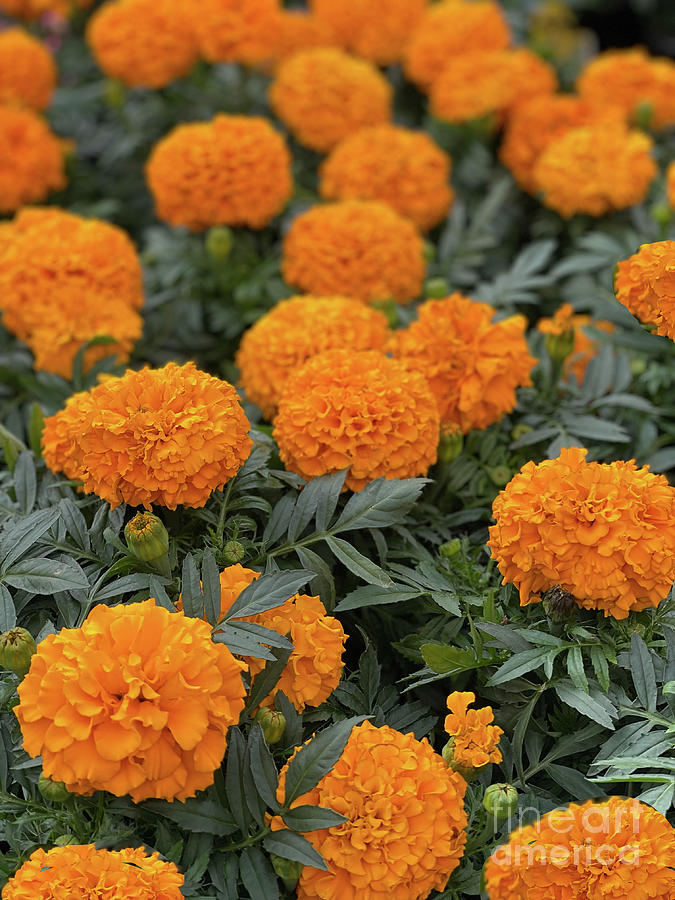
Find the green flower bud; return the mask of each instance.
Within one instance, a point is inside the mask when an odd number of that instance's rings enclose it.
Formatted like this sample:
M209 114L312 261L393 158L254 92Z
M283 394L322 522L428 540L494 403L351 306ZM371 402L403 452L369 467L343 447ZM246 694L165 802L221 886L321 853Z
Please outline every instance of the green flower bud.
M291 891L295 889L296 885L304 867L302 863L286 859L270 852L270 859L273 868L277 876L281 878L287 890Z
M167 553L169 546L169 536L165 527L159 518L151 513L143 512L135 515L125 526L124 533L130 553L138 559L147 562L153 562L161 558Z
M542 597L545 611L547 615L552 622L563 623L573 619L577 605L575 597L557 585L547 591Z
M261 707L258 711L255 717L255 721L261 725L265 739L268 745L276 743L282 738L285 731L286 723L286 719L282 713L267 707Z
M229 565L239 563L241 562L245 555L245 550L243 546L240 542L232 540L225 543L221 556L223 561Z
M214 226L208 230L205 243L208 254L216 261L225 261L230 255L234 245L234 236L232 230L226 226Z
M514 814L518 807L518 791L510 784L501 783L490 785L486 790L483 799L483 808L498 821L504 820Z
M629 364L631 373L635 376L639 376L645 372L647 367L647 362L642 358L636 357L632 357Z
M435 277L427 280L424 286L424 295L429 298L436 299L440 299L446 297L450 294L450 288L445 278L439 277Z
M650 209L650 214L653 220L663 229L667 228L670 223L672 216L672 212L667 203L654 203Z
M454 738L451 737L447 743L443 748L441 754L443 758L446 762L449 768L461 775L467 783L474 781L478 776L480 770L473 767L467 767L462 765L455 760L454 753Z
M114 109L121 109L125 104L127 91L123 83L115 79L108 79L105 84L104 95L105 101L108 106Z
M63 803L71 796L63 783L58 781L53 781L41 773L38 783L38 789L40 793L45 799L55 803Z
M633 120L635 125L642 129L647 130L651 129L653 120L653 115L654 111L653 106L650 102L643 100L635 107L633 114Z
M493 483L497 486L503 487L511 480L513 473L509 467L505 465L499 465L488 469L488 473Z
M429 262L433 261L436 255L436 248L434 244L430 241L425 239L423 242L423 256L425 261Z
M0 665L21 677L25 676L29 671L32 657L37 651L36 643L31 634L24 628L17 627L0 635Z
M459 429L452 431L444 431L441 435L438 450L438 461L443 464L448 464L455 460L461 454L463 447L463 436Z
M458 537L440 545L438 549L439 554L444 558L451 559L458 555L461 550L461 541Z
M572 352L574 348L575 336L574 330L571 329L558 335L552 334L547 334L545 340L546 349L553 361L561 364Z
M518 439L533 431L532 427L525 424L518 424L512 429L511 434L512 439L515 441L520 440Z

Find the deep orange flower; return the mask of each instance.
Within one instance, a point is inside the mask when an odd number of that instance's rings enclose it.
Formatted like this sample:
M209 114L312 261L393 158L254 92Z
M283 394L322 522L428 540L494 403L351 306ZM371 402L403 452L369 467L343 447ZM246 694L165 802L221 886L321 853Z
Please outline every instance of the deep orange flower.
M610 464L587 463L585 449L563 449L558 458L540 463L528 462L493 502L493 516L497 523L491 527L489 544L505 583L512 583L519 589L521 606L541 601L541 593L557 586L570 593L579 607L602 610L607 617L626 618L629 612L655 607L667 595L675 578L675 491L664 476L650 473L647 467L637 468L634 462L617 461Z
M72 14L74 10L87 8L92 5L93 0L0 0L0 11L17 18L28 20L36 20L46 13L54 13L66 17Z
M306 361L318 353L335 348L348 348L356 350L383 350L388 337L388 324L385 315L356 300L342 297L323 297L299 296L282 301L253 325L243 336L235 361L240 371L241 381L248 398L259 406L267 420L271 421L275 416L279 400L288 378Z
M418 742L412 733L404 735L387 726L376 727L367 721L354 728L341 756L331 771L310 791L295 800L292 807L315 803L346 816L347 822L332 828L309 832L306 836L327 862L329 872L307 866L302 871L297 889L298 900L425 900L434 889L443 890L449 876L457 867L464 850L467 820L463 805L466 783L458 774L449 769L425 738ZM282 803L288 763L281 772L277 797ZM279 819L272 819L273 830L283 826Z
M211 627L202 620L167 611L150 600L125 606L96 605L80 628L65 629L41 642L31 661L31 669L18 687L20 702L15 711L22 730L24 750L33 757L41 755L45 776L64 783L70 792L87 795L101 789L120 797L128 793L135 802L150 798L183 800L210 785L225 753L227 729L238 720L244 705L245 690L241 674L246 665L236 660L226 646L211 640Z
M147 163L146 176L157 207L157 216L173 225L182 225L194 231L201 231L214 225L246 226L257 229L263 228L284 208L292 192L291 158L282 136L263 118L219 114L211 121L179 125L155 146Z
M365 201L344 201L312 208L294 220L284 240L282 264L282 274L287 283L307 293L319 296L342 295L372 302L393 299L401 303L407 303L421 292L426 267L423 242L415 226L385 204Z
M0 105L0 213L10 213L29 203L43 202L51 191L63 189L66 183L64 167L65 145L50 129L46 122L32 110Z
M130 370L120 378L108 377L92 390L70 396L64 410L46 419L43 435L43 454L49 468L83 483L83 491L95 493L114 507L123 502L133 506L158 504L173 509L179 506L202 507L213 491L219 489L235 475L250 453L252 442L248 435L249 425L233 385L198 370L192 362L182 366L169 363L161 369Z
M564 373L567 378L574 375L578 384L582 384L588 364L596 355L597 347L597 342L584 331L585 327L590 326L607 333L611 333L615 330L612 323L600 320L593 320L590 316L582 314L575 314L572 306L566 303L559 307L552 318L541 318L537 324L537 330L541 333L555 337L561 337L567 334L571 336L572 349L564 362Z
M495 850L485 866L486 885L490 900L584 900L609 897L619 900L670 900L675 894L675 831L663 814L636 800L613 796L603 802L590 801L550 812L533 825L515 829L508 842Z
M135 248L124 231L106 222L94 219L88 220L56 208L26 208L4 227L0 244L0 307L5 327L27 343L36 357L36 368L71 378L74 357L83 344L98 336L112 336L116 343L92 347L85 352L84 370L105 356L115 354L123 362L141 333L143 321L136 311L143 304L142 271Z
M444 299L427 301L419 307L417 320L404 329L393 333L391 348L394 356L411 369L419 372L426 377L438 404L443 429L459 428L464 434L475 428L485 428L513 410L516 404L516 387L531 384L530 372L536 361L530 354L524 335L527 323L523 316L515 315L496 323L492 321L496 311L490 306L456 293Z
M38 111L44 110L48 106L56 84L57 76L56 68L52 55L43 43L21 28L7 28L0 33L0 104L13 104L24 105Z
M580 213L598 216L642 202L657 172L657 166L651 155L653 144L648 135L636 130L630 131L613 125L599 124L572 129L550 143L536 162L533 178L538 190L542 192L542 203L567 218Z
M403 364L377 351L357 351L336 349L314 356L289 378L281 398L274 426L274 436L279 446L280 456L286 467L307 479L348 468L345 485L353 491L361 490L368 482L379 477L402 478L425 474L436 458L439 435L439 417L436 403L426 380L421 374L409 371Z
M404 66L407 77L422 89L428 89L450 61L468 52L481 53L506 49L510 43L510 33L500 5L491 0L444 0L430 5L413 32L404 52Z
M542 95L549 97L555 92L557 85L556 75L552 67L533 52L525 48L490 51L475 50L463 53L449 60L435 79L430 89L430 112L441 120L459 123L491 114L496 114L499 120L530 98Z
M279 61L285 59L301 51L323 47L337 46L338 40L330 27L316 16L303 10L291 9L281 11L279 31L274 49L274 60Z
M261 63L272 58L280 26L281 6L279 0L199 0L199 14L194 16L193 23L201 53L209 62L236 62L248 65Z
M614 285L617 298L630 312L646 325L656 325L658 334L675 339L675 241L668 240L643 245L629 259L618 262L615 274Z
M280 64L269 93L270 102L277 116L288 128L299 143L324 154L334 147L340 140L366 126L388 122L391 114L392 89L385 77L369 62L351 57L339 49L327 47L305 50L295 54Z
M446 217L455 195L449 184L451 161L449 156L425 133L386 124L363 129L339 143L320 167L320 193L325 199L342 200L377 200L388 204L400 214L409 218L422 230L431 229Z
M454 762L465 769L478 769L490 763L499 763L503 758L498 746L504 730L493 724L494 718L492 707L488 706L470 710L467 707L475 703L476 699L474 692L454 692L447 696L447 706L451 713L445 717L444 728L452 740L452 754Z
M198 52L193 23L195 19L193 7L185 0L113 0L95 12L88 24L86 38L99 65L105 74L132 87L139 86L161 88L189 73L197 60Z
M311 7L318 19L324 21L336 35L344 48L379 65L389 65L400 60L403 49L411 34L424 15L428 0L353 0L348 5L340 0L311 0Z
M116 850L96 849L94 844L82 845L55 846L47 852L41 848L35 851L3 888L1 900L49 900L56 897L67 897L71 900L133 900L181 900L184 878L173 863L161 860L157 851L148 857L143 848Z

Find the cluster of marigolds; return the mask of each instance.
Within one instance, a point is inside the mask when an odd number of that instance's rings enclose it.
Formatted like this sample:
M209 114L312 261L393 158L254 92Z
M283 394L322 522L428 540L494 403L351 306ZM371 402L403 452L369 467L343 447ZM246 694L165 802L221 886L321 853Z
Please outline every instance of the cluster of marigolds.
M285 11L277 0L200 0L198 16L192 0L109 0L89 17L85 37L103 73L130 88L164 88L199 63L235 63L268 74L272 119L234 114L176 127L152 149L145 170L159 220L197 233L224 227L263 229L282 213L294 192L290 140L318 155L318 192L324 202L297 215L283 237L281 273L296 295L281 301L244 334L236 358L244 393L270 423L284 466L306 480L346 469L345 489L358 491L374 479L425 475L436 462L440 440L490 426L512 411L537 362L528 349L525 316L499 317L491 306L450 290L419 304L407 327L391 328L387 303L410 304L424 293L426 234L445 219L453 204L450 158L430 136L392 123L393 86L381 67L399 64L405 79L428 98L430 115L449 124L468 123L499 143L499 156L520 186L562 217L603 214L641 202L659 173L648 131L675 125L675 64L638 49L603 53L584 67L573 93L561 93L553 67L527 47L515 47L503 12L493 0L352 0L311 0L309 11ZM249 682L264 668L262 659L236 657L213 637L210 623L149 601L93 609L81 626L48 636L36 647L20 628L3 636L2 662L22 677L16 711L27 754L41 757L45 784L69 792L184 801L210 785L225 756L228 728L240 721ZM110 353L127 363L143 328L142 268L134 245L119 227L40 203L66 186L65 164L74 146L52 132L44 117L58 77L50 50L22 26L0 31L0 213L15 216L0 225L0 306L4 326L32 351L36 368L69 380L78 357L85 372ZM442 756L426 741L366 722L355 727L337 764L293 806L316 804L345 815L345 824L308 833L329 869L302 868L296 896L315 900L422 900L445 886L466 844L465 788L481 769L502 759L491 707L475 708L473 692L450 694ZM675 580L675 492L666 479L630 462L590 463L582 449L567 449L555 460L526 464L495 500L489 545L504 580L517 586L523 606L557 586L579 606L617 618L660 604ZM43 437L45 463L115 507L200 507L239 472L251 452L250 426L236 387L187 363L105 377L46 420ZM643 804L612 798L568 808L568 829L558 829L555 812L517 830L489 859L485 875L490 900L579 900L593 896L669 900L675 895L675 836L665 817ZM1 892L4 900L58 897L180 898L183 876L173 864L139 850L110 851L72 844L34 852ZM298 593L276 608L246 619L290 637L293 651L264 710L281 690L298 711L324 703L340 681L346 634L318 597ZM675 340L675 241L646 244L616 268L615 296L643 324ZM564 307L537 325L567 378L581 383L601 335L614 327ZM0 0L0 10L31 23L46 14L63 17L92 5L86 0ZM259 573L235 563L220 574L221 620ZM492 785L485 806L498 817L515 812L512 788ZM675 167L665 173L675 206ZM287 765L278 784L281 804Z

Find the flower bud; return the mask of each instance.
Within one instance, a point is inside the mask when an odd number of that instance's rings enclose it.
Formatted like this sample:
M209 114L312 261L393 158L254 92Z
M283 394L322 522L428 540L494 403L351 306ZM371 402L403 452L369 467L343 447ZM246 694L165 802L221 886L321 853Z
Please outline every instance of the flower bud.
M255 717L255 721L261 725L265 739L268 745L276 744L283 736L286 725L286 720L284 716L281 712L265 707L261 707L258 711Z
M429 298L436 299L440 299L446 297L450 294L450 288L445 278L439 277L435 277L427 280L424 286L424 295Z
M153 562L161 558L167 553L169 546L169 536L165 527L159 518L151 513L143 512L135 515L127 524L124 530L125 536L130 553L138 559L147 562Z
M483 802L483 807L489 814L494 816L496 821L500 821L509 817L515 813L518 807L518 792L512 785L504 783L489 785L484 793Z
M549 355L554 362L560 363L564 362L574 349L575 337L575 333L572 328L559 334L547 334L545 340L546 349Z
M563 623L573 618L577 604L574 596L557 585L543 594L544 610L551 621L557 623Z
M66 788L64 783L57 781L53 781L41 773L38 783L38 789L40 793L45 799L55 803L62 803L70 797L70 794Z
M290 860L280 857L273 853L270 853L270 860L273 868L277 876L282 879L285 887L289 892L294 890L304 867L302 863Z
M447 430L441 434L438 450L438 461L444 464L448 464L455 460L461 454L463 447L463 436L459 429Z
M512 429L511 434L513 441L517 441L522 437L529 433L533 431L532 427L522 423L519 423Z
M21 677L25 676L30 669L31 659L37 650L36 643L31 634L24 628L17 627L0 635L0 665Z
M498 465L488 469L488 473L492 482L497 486L502 487L506 485L511 480L513 473L509 467L505 465Z
M479 769L463 766L455 760L454 753L454 738L451 737L443 748L441 754L443 758L446 762L449 768L461 775L467 783L473 781L478 777Z
M654 203L650 209L650 214L652 218L661 228L666 229L670 223L672 215L672 211L666 203Z
M630 361L630 370L633 376L638 376L643 374L646 370L647 366L647 362L643 358L637 357L633 357Z
M451 540L440 545L438 551L443 558L450 559L458 555L461 550L461 541L458 537Z
M126 89L123 83L115 79L108 79L105 84L104 91L104 96L106 104L111 108L116 109L121 109L124 105L126 98Z
M221 556L224 563L230 565L240 563L245 555L245 550L242 544L237 541L232 540L225 543Z
M654 110L653 106L649 101L643 100L634 108L633 119L635 125L644 130L650 130L652 127Z
M211 258L217 261L224 261L229 257L234 245L234 236L232 230L226 226L214 226L208 230L205 243L207 251Z

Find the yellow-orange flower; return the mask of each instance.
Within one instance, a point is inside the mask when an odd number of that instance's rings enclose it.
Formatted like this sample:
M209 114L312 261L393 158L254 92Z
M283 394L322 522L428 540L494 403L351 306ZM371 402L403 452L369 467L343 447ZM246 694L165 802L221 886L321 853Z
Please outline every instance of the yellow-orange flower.
M181 801L210 785L225 753L228 727L237 722L244 705L245 690L241 674L246 667L222 644L211 641L211 627L201 620L171 613L151 600L122 607L95 606L80 628L65 629L41 642L31 661L31 667L18 689L20 702L15 711L21 727L24 748L30 756L42 756L44 775L65 784L70 792L87 795L101 789L120 797L128 793L136 803L150 797Z
M444 729L452 740L452 751L453 761L463 768L470 769L478 769L490 763L499 763L503 758L498 746L504 730L493 724L494 718L492 707L488 706L469 710L469 705L475 704L476 698L474 692L454 692L447 696L447 705L450 712L445 718Z
M268 313L260 318L243 336L235 361L240 371L242 385L248 398L258 405L268 420L273 419L287 380L306 360L323 351L336 348L348 348L356 350L384 349L388 336L388 324L385 315L352 298L299 296L282 301Z
M274 59L277 61L285 59L301 51L323 47L336 46L338 42L335 35L330 27L316 16L303 10L292 9L281 11L279 30L274 50Z
M489 544L505 583L512 583L519 589L521 606L541 601L541 593L557 586L569 593L580 607L602 610L607 617L626 618L629 612L657 606L668 593L675 578L675 491L664 476L650 473L648 467L637 468L634 461L617 461L610 464L586 463L586 449L563 449L558 458L537 464L528 462L493 502L493 516L497 523L491 527Z
M344 201L315 207L294 219L284 241L282 264L282 274L287 283L307 293L319 296L342 295L372 302L393 299L401 303L409 302L421 292L426 267L423 242L415 226L386 205L375 201Z
M638 251L627 259L618 262L614 276L614 287L617 298L630 312L646 325L654 325L661 320L661 299L675 283L675 241L669 240L641 245Z
M97 849L93 844L83 845L72 844L54 847L48 851L41 848L35 851L3 888L1 900L49 900L56 897L67 897L71 900L129 900L132 896L136 900L181 900L184 878L173 863L160 859L157 851L148 857L143 848L116 850Z
M76 394L69 398L65 409L46 419L43 435L43 454L49 468L83 483L83 491L95 493L114 507L123 502L133 506L158 504L173 509L179 506L202 507L213 491L219 489L235 475L250 453L252 442L248 435L249 425L233 385L198 370L192 362L182 366L169 363L161 369L130 370L120 378L108 377L90 391Z
M493 323L495 311L492 307L456 293L443 299L427 301L418 308L418 320L393 335L390 346L394 356L412 370L420 372L427 379L439 407L442 427L451 430L457 428L465 433L475 428L485 428L516 408L516 387L531 384L530 372L537 360L530 355L524 335L527 323L523 316L515 315Z
M6 29L0 33L0 104L13 104L24 105L38 111L44 110L48 106L56 84L57 74L52 55L42 42L38 40L23 29L18 27Z
M55 13L61 16L69 16L77 9L83 9L92 5L93 0L0 0L0 11L20 19L31 20L38 19L46 13Z
M646 119L653 128L663 128L675 124L675 63L671 59L650 57L641 47L632 49L606 51L595 58L584 68L577 82L577 88L580 94L598 106L604 105L621 107L628 123L639 124Z
M328 152L342 139L366 126L388 122L391 114L392 89L385 77L369 62L351 57L339 49L328 47L305 50L293 55L280 64L269 93L270 102L277 116L288 128L299 143L319 152Z
M377 351L357 351L336 349L314 356L289 378L281 398L274 426L274 433L282 460L288 469L308 479L347 468L346 486L355 491L361 490L368 482L380 477L391 479L424 475L436 458L439 435L439 415L434 397L425 378L419 373L410 371L401 363Z
M139 86L161 88L189 73L197 60L198 52L193 23L195 19L194 11L186 0L113 0L100 8L90 19L86 34L87 41L99 65L105 74L132 87Z
M490 0L445 0L431 4L413 32L404 52L404 66L407 77L423 89L428 89L450 61L467 52L480 52L502 50L508 47L510 42L510 33L500 5Z
M264 62L272 58L280 26L281 6L279 0L199 0L199 14L194 16L193 23L201 53L209 62L236 62L248 65Z
M642 202L657 172L657 166L651 155L653 144L650 138L642 132L605 124L600 124L572 129L550 143L537 160L533 177L544 204L566 218L582 213L598 216Z
M220 114L211 121L179 125L155 146L147 163L146 176L156 204L158 217L174 225L181 225L199 232L214 225L246 226L257 229L263 228L284 208L292 192L291 158L282 136L263 118Z
M0 244L0 307L5 327L27 343L35 355L37 368L71 378L74 357L83 344L99 336L113 337L116 342L88 348L84 358L85 371L104 356L117 354L121 361L126 360L142 329L142 320L136 311L143 303L141 266L133 244L123 230L100 220L88 220L56 208L25 208L4 227Z
M412 733L403 735L386 725L378 728L366 721L354 728L339 760L312 790L293 801L292 807L315 803L346 816L347 822L332 828L309 832L306 836L327 862L329 872L307 866L302 871L297 889L298 900L425 900L434 889L443 890L449 876L459 864L465 846L467 820L463 805L466 783L458 774L449 769L425 738L418 742ZM277 798L282 802L288 763L281 772ZM279 819L272 819L273 830L283 827Z
M564 304L555 311L553 318L541 318L537 324L538 331L546 335L557 337L570 333L572 341L572 348L570 353L564 360L564 373L567 378L574 375L578 384L582 384L588 364L596 354L597 348L597 342L584 331L585 327L589 326L607 333L611 333L615 330L612 323L600 320L593 320L590 316L582 314L576 314L571 304Z
M516 829L505 844L496 849L485 866L486 888L491 900L581 900L610 897L615 900L670 900L675 894L675 831L664 815L637 800L613 796L602 802L590 801L550 812L533 825Z
M354 0L347 4L340 0L311 0L311 7L318 19L324 21L337 36L341 44L348 50L379 65L388 65L400 60L403 49L412 32L424 15L428 0Z
M64 164L65 151L63 142L51 131L47 123L33 110L0 105L0 213L11 213L24 205L43 201L52 191L64 188L66 183Z
M449 60L435 79L430 89L430 111L436 118L458 123L495 113L501 119L531 97L543 95L550 97L557 88L557 80L553 68L533 52L525 48L487 52L474 50L461 54Z
M422 230L431 229L446 217L455 196L449 184L451 158L425 133L386 124L363 129L339 143L320 167L320 193L325 199L344 200L374 200L386 203L402 215L410 219Z

